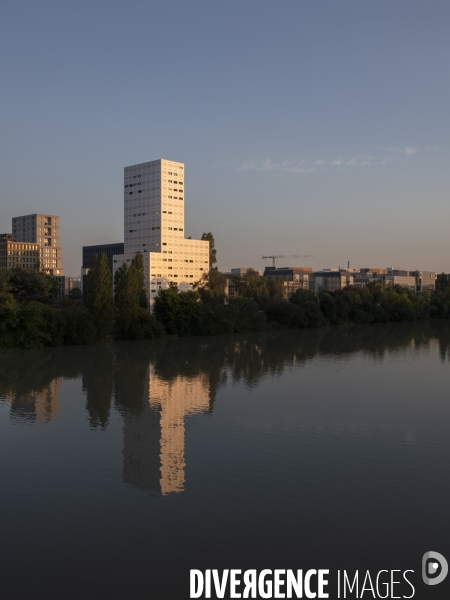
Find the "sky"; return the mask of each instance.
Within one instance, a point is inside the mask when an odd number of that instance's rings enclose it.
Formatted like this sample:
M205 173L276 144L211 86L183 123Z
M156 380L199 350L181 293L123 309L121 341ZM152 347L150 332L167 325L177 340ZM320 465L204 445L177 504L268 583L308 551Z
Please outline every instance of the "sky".
M11 217L40 212L61 216L61 240L66 275L79 276L83 246L123 241L123 167L164 157L185 163L185 234L199 239L204 231L214 233L220 270L243 267L264 268L263 255L298 255L302 258L279 259L278 266L310 266L316 269L342 266L420 269L450 272L449 200L450 134L449 106L450 4L447 0L306 1L300 0L180 0L101 0L55 1L3 0L0 24L0 57L2 76L0 123L0 232L11 232Z

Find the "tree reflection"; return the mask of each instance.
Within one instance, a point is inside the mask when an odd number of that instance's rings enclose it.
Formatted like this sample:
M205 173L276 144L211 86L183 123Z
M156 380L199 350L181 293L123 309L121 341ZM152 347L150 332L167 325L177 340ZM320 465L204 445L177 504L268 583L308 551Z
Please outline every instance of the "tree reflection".
M0 356L0 397L10 405L10 417L16 422L48 422L58 416L61 384L68 379L81 379L88 425L93 429L106 429L113 409L123 418L123 482L154 493L165 494L183 491L185 483L185 421L187 416L196 413L211 414L219 390L229 379L255 388L265 376L282 377L285 370L293 364L304 363L318 355L336 354L344 359L357 351L381 361L400 349L410 349L417 352L433 343L439 345L440 360L450 360L450 323L440 321L415 324L401 324L291 331L279 331L218 337L168 339L151 342L122 342L84 347L1 351Z

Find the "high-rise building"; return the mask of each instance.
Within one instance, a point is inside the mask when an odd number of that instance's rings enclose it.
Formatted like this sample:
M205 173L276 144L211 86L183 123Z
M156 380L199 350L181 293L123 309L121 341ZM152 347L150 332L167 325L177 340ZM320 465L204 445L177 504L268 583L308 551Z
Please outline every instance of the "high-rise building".
M170 283L175 283L180 291L192 289L192 285L200 279L203 273L209 271L209 241L185 239L184 230L185 171L183 163L161 159L128 167L124 171L124 253L114 256L113 269L114 273L123 263L130 263L137 252L142 252L144 259L145 281L148 300L151 306L159 290L168 287Z
M64 276L64 271L62 261L62 249L59 244L59 216L54 215L36 214L29 215L12 218L12 238L14 242L27 242L39 245L41 266L48 274L56 276Z

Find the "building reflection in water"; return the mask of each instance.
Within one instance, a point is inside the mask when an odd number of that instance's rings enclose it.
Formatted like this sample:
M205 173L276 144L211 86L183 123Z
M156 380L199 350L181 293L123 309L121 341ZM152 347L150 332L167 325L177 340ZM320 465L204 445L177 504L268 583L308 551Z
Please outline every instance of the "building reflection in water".
M12 420L22 420L30 422L48 422L57 418L59 409L60 395L60 389L62 381L62 376L52 380L44 387L38 391L33 390L25 391L20 391L16 390L5 394L5 400L10 403L10 415Z
M192 414L210 411L210 393L209 380L205 373L191 377L178 375L167 381L156 374L153 365L149 365L144 405L141 414L124 414L124 458L123 481L145 490L149 490L163 494L183 492L185 480L185 418Z

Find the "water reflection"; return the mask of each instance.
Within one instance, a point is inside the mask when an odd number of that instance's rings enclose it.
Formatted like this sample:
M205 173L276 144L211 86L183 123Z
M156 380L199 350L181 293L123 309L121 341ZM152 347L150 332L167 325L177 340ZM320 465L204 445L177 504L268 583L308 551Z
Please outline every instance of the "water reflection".
M146 378L147 385L145 397L140 414L126 413L124 417L124 461L123 478L124 482L133 484L140 488L165 494L183 491L185 478L184 472L185 466L184 452L185 438L185 416L200 412L210 412L209 382L205 374L200 374L195 377L175 376L168 380L158 376L153 365L150 364Z
M277 332L215 338L196 338L151 342L118 343L92 347L52 349L36 351L4 351L0 353L0 396L5 404L9 405L10 417L15 423L49 422L58 416L62 380L81 380L89 426L93 429L106 430L113 410L118 411L123 420L123 482L144 490L163 495L183 491L185 484L185 437L186 417L193 414L211 414L218 390L230 379L255 388L266 375L279 377L293 365L304 365L316 355L336 355L344 363L356 351L380 361L401 351L417 353L436 345L441 360L450 360L450 325L446 322L411 325L406 324L326 329L313 331ZM372 406L347 406L348 412L342 416L342 405L336 408L331 404L323 407L304 404L304 414L297 419L297 427L313 425L316 430L364 431L374 427L377 416ZM407 430L404 441L414 442L416 433Z
M33 423L37 421L46 422L56 418L58 414L60 398L59 394L62 378L58 377L51 381L41 389L18 389L6 392L4 397L6 401L10 403L10 415L12 420L23 421Z

